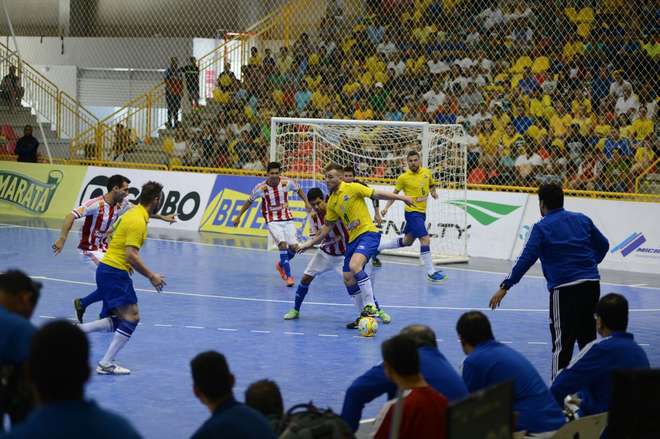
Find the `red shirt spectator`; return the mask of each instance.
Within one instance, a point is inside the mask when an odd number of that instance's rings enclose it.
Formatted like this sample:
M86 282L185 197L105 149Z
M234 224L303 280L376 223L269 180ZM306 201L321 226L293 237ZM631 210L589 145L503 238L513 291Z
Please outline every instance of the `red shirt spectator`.
M446 424L446 412L448 405L448 400L438 392L429 386L408 390L403 402L403 410L399 432L399 439L438 438L445 438ZM396 402L396 399L388 402L382 410L377 421L377 430L374 439L389 439L390 429Z

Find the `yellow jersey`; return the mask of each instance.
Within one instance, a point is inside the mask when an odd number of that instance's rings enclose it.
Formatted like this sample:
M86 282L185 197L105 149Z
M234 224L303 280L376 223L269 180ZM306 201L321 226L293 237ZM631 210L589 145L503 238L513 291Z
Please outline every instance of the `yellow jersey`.
M349 242L353 241L365 232L379 232L373 221L364 198L370 198L374 193L374 189L359 183L349 183L341 182L335 191L330 194L327 204L326 221L331 222L342 220L346 226L349 232Z
M101 262L105 264L124 271L129 271L130 265L126 259L126 252L125 248L128 246L137 248L141 248L147 235L147 225L149 218L149 213L142 205L138 205L121 216L115 222L111 239L106 253Z
M414 201L413 205L404 207L406 212L417 212L426 213L427 200L431 189L435 184L431 171L421 166L416 173L409 169L398 177L394 188L398 191L403 191L405 195L412 197Z

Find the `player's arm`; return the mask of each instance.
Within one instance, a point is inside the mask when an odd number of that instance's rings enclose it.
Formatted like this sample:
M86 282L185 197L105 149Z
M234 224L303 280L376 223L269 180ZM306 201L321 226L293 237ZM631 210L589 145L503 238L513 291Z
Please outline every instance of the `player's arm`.
M383 217L386 216L389 209L391 207L395 200L388 200L388 201L385 206L382 210L381 213ZM395 194L401 193L400 192L400 190L395 188L393 192Z
M233 226L238 226L243 215L250 207L256 198L257 196L261 195L261 189L256 188L252 193L248 199L241 207L238 214L232 219Z
M372 368L353 382L347 390L345 396L341 413L341 417L351 427L353 431L357 431L359 427L359 422L362 416L362 412L365 405L383 394L388 394L389 397L393 397L396 392L396 385L390 382L385 375L383 365L381 364Z
M312 213L313 212L312 207L307 198L305 193L302 189L298 184L294 182L296 192L303 201L305 205L305 208L308 213Z
M551 385L550 390L560 407L564 407L564 400L566 396L576 393L580 390L588 386L593 378L599 376L599 372L602 370L603 364L607 364L608 359L603 357L604 352L600 349L598 345L592 344L586 347L580 354L577 360L561 371L557 376Z
M335 221L327 221L327 219L325 223L322 227L313 237L305 242L299 246L298 253L301 253L310 248L322 242L324 238L328 235L335 223Z
M599 229L593 223L593 221L589 220L591 227L591 243L595 252L596 258L597 263L601 263L605 256L606 256L609 249L609 242Z
M143 262L139 254L139 248L127 245L125 248L126 258L127 262L138 272L147 278L156 289L159 293L166 284L165 277L150 270Z
M65 216L64 222L61 228L60 236L52 246L53 251L56 255L60 253L63 248L69 233L76 218L73 213L70 213Z
M395 201L403 201L406 205L411 206L414 202L413 198L408 196L399 194L400 193L382 191L374 190L373 194L372 194L371 198L381 200L387 200L392 202Z
M170 224L175 223L177 222L177 218L176 214L166 215L159 214L155 214L150 216L152 218L164 221L169 223Z
M532 228L529 237L521 254L518 258L510 274L500 285L500 287L490 300L489 305L492 309L499 307L500 303L511 287L519 282L522 277L536 261L540 255L542 240L542 234L537 223Z

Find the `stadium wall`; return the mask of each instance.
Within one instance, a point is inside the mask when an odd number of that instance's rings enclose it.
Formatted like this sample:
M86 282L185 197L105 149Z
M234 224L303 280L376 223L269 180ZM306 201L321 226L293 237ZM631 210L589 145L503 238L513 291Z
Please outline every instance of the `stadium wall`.
M267 236L267 231L257 202L248 211L237 228L232 225L230 220L247 200L252 189L263 177L232 175L219 175L149 170L19 163L0 161L0 214L62 219L71 209L85 200L104 193L107 177L118 172L131 179L129 200L136 200L142 184L150 180L158 181L164 184L164 199L160 212L164 214L178 214L179 222L168 227L181 230L212 232L246 236ZM470 256L512 260L520 253L531 228L540 217L537 197L531 194L478 191L469 191L464 205L453 203L451 208L467 210L468 226L463 230L456 225L430 222L430 232L445 238L451 233L469 233L468 252ZM610 240L610 250L600 267L624 271L660 273L660 230L657 226L657 220L660 216L660 204L566 197L566 209L586 213ZM396 236L403 228L403 208L396 202L389 213L383 230L386 235ZM309 225L302 201L294 197L290 202L300 237L307 236ZM377 186L381 189L392 190L390 186Z

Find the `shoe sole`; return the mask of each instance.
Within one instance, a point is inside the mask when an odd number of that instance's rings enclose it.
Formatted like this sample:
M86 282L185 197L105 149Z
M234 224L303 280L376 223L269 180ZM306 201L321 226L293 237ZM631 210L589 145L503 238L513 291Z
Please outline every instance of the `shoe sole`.
M427 278L428 281L435 284L439 284L443 283L447 280L446 276L444 279L440 280L436 280Z
M97 369L96 372L99 375L115 375L117 376L130 375L130 371L126 373L117 373L104 371L101 369Z
M299 315L294 316L296 317L290 317L284 316L284 320L294 320L299 318Z

